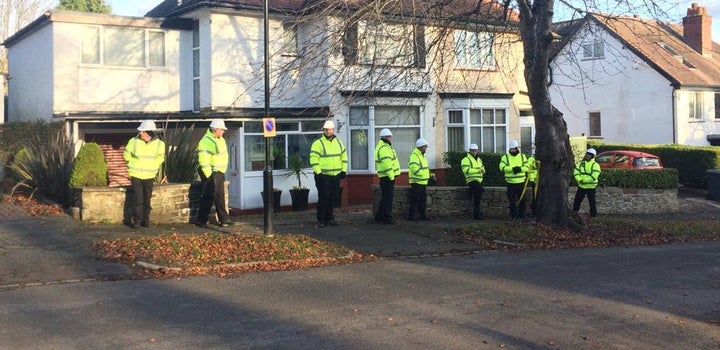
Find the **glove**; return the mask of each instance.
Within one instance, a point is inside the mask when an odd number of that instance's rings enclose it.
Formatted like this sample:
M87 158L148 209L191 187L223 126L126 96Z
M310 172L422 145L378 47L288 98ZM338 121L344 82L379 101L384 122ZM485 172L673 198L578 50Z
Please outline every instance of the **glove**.
M339 178L342 179L346 178L346 172L342 171L339 174Z
M512 168L514 174L518 174L519 173L522 171L520 167L518 166L516 166Z

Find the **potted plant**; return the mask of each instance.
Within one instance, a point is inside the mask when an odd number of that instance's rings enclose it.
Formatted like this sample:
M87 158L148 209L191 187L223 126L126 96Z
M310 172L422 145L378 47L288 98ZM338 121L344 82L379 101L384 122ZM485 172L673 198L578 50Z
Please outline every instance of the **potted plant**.
M308 206L308 201L309 189L304 187L301 182L301 177L308 176L302 172L306 167L306 161L297 153L291 153L288 158L286 173L286 177L295 177L297 180L297 186L293 186L289 191L292 199L292 210L297 211L306 210Z

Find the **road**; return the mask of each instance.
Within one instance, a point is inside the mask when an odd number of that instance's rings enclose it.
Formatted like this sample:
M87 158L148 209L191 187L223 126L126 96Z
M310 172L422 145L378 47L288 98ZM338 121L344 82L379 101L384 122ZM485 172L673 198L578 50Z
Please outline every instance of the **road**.
M231 278L199 277L181 279L90 282L5 289L0 292L0 349L479 349L720 349L720 241L647 247L576 250L535 251L516 253L485 252L471 255L420 259L387 259L366 263L292 271L246 274Z

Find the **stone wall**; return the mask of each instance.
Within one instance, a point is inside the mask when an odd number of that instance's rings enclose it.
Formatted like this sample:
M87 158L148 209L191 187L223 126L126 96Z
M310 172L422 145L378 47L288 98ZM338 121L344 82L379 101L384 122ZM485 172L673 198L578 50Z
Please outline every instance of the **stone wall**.
M631 214L670 213L679 211L679 203L676 189L662 190L627 189L615 187L597 188L596 195L599 214ZM472 205L468 187L444 186L427 186L428 214L436 217L460 215L471 215ZM506 216L509 214L505 187L485 187L481 206L485 216ZM400 218L406 217L409 206L408 195L410 186L395 186L393 212ZM373 212L376 212L379 202L381 193L378 185L373 185ZM570 187L568 197L571 206L576 192L576 187ZM589 212L587 199L585 199L581 207L581 212ZM527 204L527 213L529 213L530 200Z
M80 208L79 213L79 220L97 223L120 223L127 222L130 217L130 209L132 205L132 187L86 187L75 189L76 206ZM152 224L165 223L193 223L196 216L201 193L201 187L199 181L191 184L166 184L154 186L151 202L152 209L150 219ZM226 192L229 183L225 182Z

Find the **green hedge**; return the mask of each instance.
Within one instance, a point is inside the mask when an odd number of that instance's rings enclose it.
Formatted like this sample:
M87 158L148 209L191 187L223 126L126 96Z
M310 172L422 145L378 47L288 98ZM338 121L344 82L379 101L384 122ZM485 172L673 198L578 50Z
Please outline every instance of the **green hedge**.
M678 170L679 183L692 188L706 188L707 184L706 170L720 168L720 148L707 146L708 147L675 145L650 145L628 144L606 144L595 141L588 141L588 147L594 147L599 153L605 151L625 149L623 150L632 150L650 153L659 156L665 168L673 168Z
M464 176L461 169L461 162L468 152L460 152L452 151L443 153L443 161L449 168L445 180L445 185L450 186L464 186L465 184ZM483 186L505 186L503 174L500 172L499 167L500 160L503 154L495 153L480 153L479 155L486 170L483 181Z
M98 144L94 143L85 143L81 148L75 160L70 179L70 187L95 186L107 186L108 182L108 168L102 150Z
M647 169L643 170L635 169L603 169L600 175L599 182L599 186L610 186L626 188L647 189L664 189L677 188L679 180L678 170L669 168L663 169Z
M50 123L40 120L37 121L17 122L11 122L0 125L0 162L5 165L9 165L14 155L21 149L27 145L30 138L37 136L41 139L49 139L58 131L62 129L63 122L54 122Z

